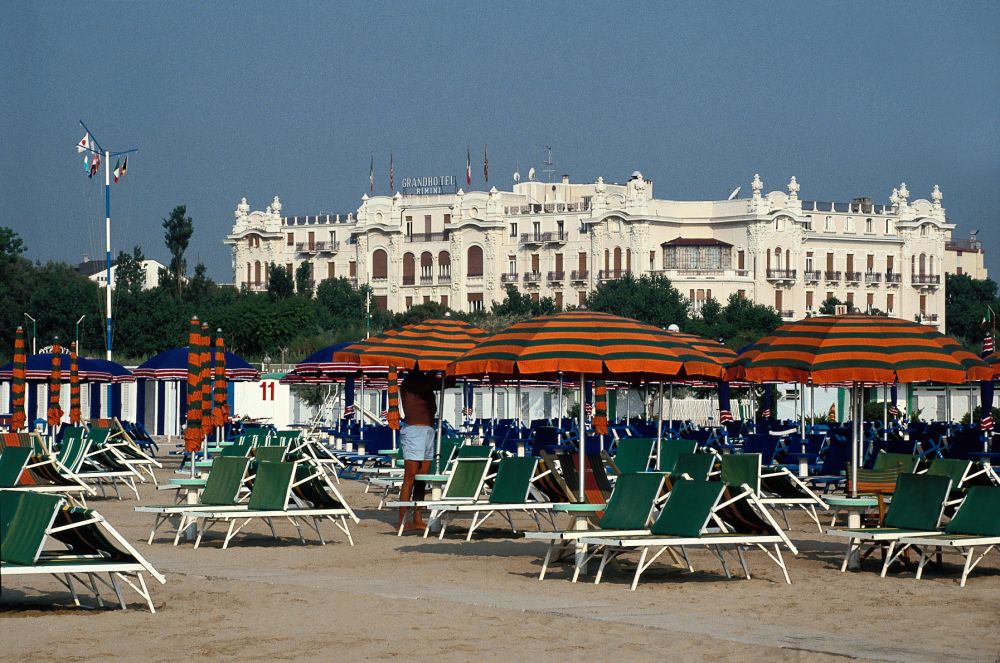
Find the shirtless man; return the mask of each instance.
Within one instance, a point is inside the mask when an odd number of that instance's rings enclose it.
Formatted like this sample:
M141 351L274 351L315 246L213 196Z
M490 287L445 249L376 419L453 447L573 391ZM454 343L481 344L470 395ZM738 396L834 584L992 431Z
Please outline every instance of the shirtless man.
M435 374L418 371L410 371L400 386L402 406L405 415L400 432L400 444L404 461L404 476L400 491L400 501L419 500L425 499L425 482L415 482L415 475L428 473L435 453L435 432L434 425L437 408L434 395L434 391L438 384ZM415 509L413 522L404 529L424 530L425 526L419 509ZM404 520L407 508L401 507L399 513L400 524Z

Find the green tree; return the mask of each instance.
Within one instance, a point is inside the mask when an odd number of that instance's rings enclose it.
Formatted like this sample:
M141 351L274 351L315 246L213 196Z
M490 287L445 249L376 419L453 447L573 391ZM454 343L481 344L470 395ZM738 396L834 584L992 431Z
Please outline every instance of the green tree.
M411 324L415 324L430 319L442 318L451 313L449 308L437 302L426 302L411 307L406 311L394 314L388 322L388 327L395 329Z
M320 328L337 332L359 328L363 329L365 321L366 299L370 292L370 288L366 285L356 289L347 278L338 277L324 280L317 287L316 294L317 322Z
M990 307L994 311L1000 311L997 299L997 284L991 279L974 279L967 275L947 274L945 280L946 296L945 303L946 333L961 341L968 347L978 352L985 331L982 325L983 318L990 316Z
M304 261L295 269L295 287L296 293L304 296L311 297L313 292L313 272L312 265L309 261Z
M772 307L756 303L735 293L730 296L726 306L721 309L718 318L718 325L710 337L723 340L729 347L737 350L772 332L781 324L781 317Z
M631 318L663 328L673 324L686 328L688 320L688 302L665 276L658 274L642 276L638 279L631 275L615 280L604 281L586 298L586 305L588 309L605 312Z
M196 304L206 302L212 295L216 287L215 283L207 274L207 267L200 262L196 265L193 277L191 279L185 292L187 300Z
M271 264L268 268L268 294L277 299L286 299L290 297L294 294L294 287L292 279L285 268L275 264Z
M119 295L124 292L139 292L145 287L145 273L143 267L145 257L141 247L136 245L131 254L124 251L119 252L115 265L115 292Z
M829 297L823 301L819 309L819 313L825 315L833 315L836 311L836 307L843 303L836 297Z
M0 226L0 265L16 262L27 249L19 235L9 227Z
M172 211L170 216L164 219L162 225L165 231L164 238L167 249L172 257L169 267L172 274L176 289L176 295L180 298L183 280L186 270L186 263L184 259L184 255L193 234L193 220L186 215L186 205L178 205Z

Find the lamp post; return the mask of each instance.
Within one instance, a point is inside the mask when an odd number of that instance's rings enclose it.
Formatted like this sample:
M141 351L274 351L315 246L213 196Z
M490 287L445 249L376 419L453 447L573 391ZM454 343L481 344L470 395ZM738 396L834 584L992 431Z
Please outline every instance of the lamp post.
M75 345L76 351L78 356L82 356L81 348L79 338L79 326L82 321L86 316L86 314L82 314L76 322L76 341Z
M37 354L37 323L35 318L28 313L24 313L25 317L32 321L32 326L33 330L32 335L32 355Z

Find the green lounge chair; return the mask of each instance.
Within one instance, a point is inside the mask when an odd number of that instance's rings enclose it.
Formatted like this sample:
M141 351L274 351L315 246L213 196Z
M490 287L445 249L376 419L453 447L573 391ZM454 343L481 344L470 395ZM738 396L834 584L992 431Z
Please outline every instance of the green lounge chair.
M696 452L697 448L697 442L692 440L672 438L662 440L660 447L660 456L659 471L670 473L674 470L674 467L682 454L692 454Z
M832 528L827 530L827 534L848 539L848 546L841 568L842 573L846 571L850 557L867 542L876 545L888 544L901 539L940 535L939 525L951 487L951 481L949 477L911 474L899 474L894 491L894 495L884 519L882 527L856 528ZM894 556L887 554L882 568L887 569Z
M648 472L621 475L616 483L602 515L597 524L597 536L611 536L623 532L634 533L638 531L648 533L648 527L655 502L663 488L664 478L663 473ZM571 544L578 545L581 539L595 536L595 530L573 530L530 532L525 533L525 539L549 542L538 579L543 580L554 554ZM577 556L573 577L575 583L583 566L594 553L586 554L586 548L581 548L582 554Z
M5 447L0 453L0 488L12 488L18 486L22 473L24 473L28 466L32 456L32 447Z
M708 480L717 458L714 454L708 453L704 453L685 452L679 454L674 462L671 470L666 473L670 478L687 478L702 481Z
M968 460L934 458L924 473L930 476L944 476L950 478L952 482L952 492L945 507L952 507L961 503L965 496L965 483L969 480L972 469L972 462ZM976 475L984 473L979 471Z
M451 504L466 504L473 503L481 497L491 463L490 458L472 457L474 458L455 458L454 463L454 469L449 475L442 491L441 500L411 500L386 502L385 505L390 508L407 508L397 532L398 537L402 535L408 517L418 509L423 508L433 509ZM429 532L430 518L428 520L425 536Z
M234 507L238 505L241 490L247 478L247 473L250 461L246 458L216 456L212 462L212 466L198 505L176 503L169 505L147 505L134 507L136 512L155 514L154 521L147 543L152 544L156 530L164 523L176 517L180 520L174 539L174 546L178 544L180 534L187 524L183 514L193 510L215 510L225 507Z
M258 519L265 520L270 527L272 535L277 537L273 522L276 517L289 520L297 530L300 540L305 543L299 520L305 521L319 535L320 543L326 545L318 527L326 518L342 529L348 516L358 522L357 518L344 502L333 508L313 507L294 494L296 488L325 475L322 471L300 461L290 462L264 462L259 463L253 486L247 503L225 508L218 508L211 510L188 510L183 513L184 525L203 521L204 525L198 533L194 547L199 547L203 535L216 523L223 522L229 525L222 548L227 548L231 540L249 523ZM331 483L326 488L331 490L339 497L335 487ZM348 530L348 539L353 546L353 541ZM299 471L300 467L309 471Z
M953 518L945 527L941 536L905 538L899 542L909 545L922 546L921 557L916 574L917 579L921 579L924 567L934 551L940 551L946 548L957 550L965 559L960 584L961 588L965 586L969 575L985 556L993 550L1000 550L1000 490L1000 486L977 485L969 488L965 499ZM978 557L974 555L976 548L985 548Z
M830 506L798 477L785 467L778 466L762 469L762 454L728 454L721 457L721 478L724 483L734 486L748 485L763 505L780 509L788 527L786 508L801 508L815 523L819 531L823 532L816 508L828 510Z
M0 488L15 491L28 491L65 494L72 503L86 506L84 493L94 494L94 490L73 474L61 470L57 461L42 447L34 446L7 447L0 451ZM28 483L21 484L20 479L26 473L30 478Z
M431 518L438 516L441 524L439 538L443 539L448 524L456 517L470 513L472 518L465 541L470 541L475 530L495 514L500 514L505 517L513 532L517 531L511 519L511 512L522 512L531 514L539 525L538 514L547 510L550 514L554 503L531 498L533 482L542 476L537 474L539 459L535 457L507 457L500 461L492 489L487 500L480 500L470 504L458 504L448 505L431 509Z
M140 499L136 483L136 478L141 482L145 481L143 475L134 468L126 464L113 445L108 441L109 429L105 428L96 428L93 433L88 433L85 438L85 444L89 445L77 475L84 480L96 483L104 495L104 484L109 484L114 490L117 497L122 499L117 487L119 482L130 488L135 495L136 499Z
M144 599L151 613L156 611L142 573L148 573L162 584L166 581L101 515L92 510L65 506L64 498L56 495L29 492L13 493L0 490L0 509L4 514L0 525L0 579L6 585L12 577L43 574L55 577L73 594L75 605L80 605L73 579L88 583L101 607L104 603L97 588L98 581L110 587L115 593L122 608L127 608L120 581L134 590ZM68 547L69 551L45 550L45 545L51 539ZM102 577L108 575L108 582Z
M610 466L613 473L619 475L626 473L642 472L650 470L650 463L655 444L655 438L622 438L617 441L616 454L612 457L607 452L602 450L601 455Z
M162 468L162 464L144 452L122 425L117 418L112 418L110 427L89 426L88 436L95 440L101 437L114 449L121 462L138 472L144 472L154 484L157 484L157 479L153 468Z

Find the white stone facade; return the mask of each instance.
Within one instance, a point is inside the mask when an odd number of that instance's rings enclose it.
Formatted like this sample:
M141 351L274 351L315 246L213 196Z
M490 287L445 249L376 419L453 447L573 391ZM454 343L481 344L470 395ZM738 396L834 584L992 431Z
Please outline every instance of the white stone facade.
M251 211L245 199L238 205L232 233L225 240L232 248L235 285L265 290L267 264L276 263L294 271L303 260L312 263L314 280L341 276L372 285L378 306L396 311L427 301L441 302L457 310L473 310L504 298L504 285L511 284L534 297L551 297L563 306L576 305L603 280L633 274L664 273L690 301L694 313L707 298L725 301L734 293L773 307L789 320L817 311L830 295L863 310L874 309L944 327L944 273L953 260L945 255L954 226L948 222L937 187L929 200L912 200L905 184L892 191L889 204L877 204L861 197L849 203L827 203L800 199L800 185L793 176L785 189L766 193L759 175L753 176L750 198L711 201L664 200L653 197L653 183L636 171L625 184L568 182L515 182L512 191L477 191L438 195L364 196L356 213L283 218L277 196L265 212Z

